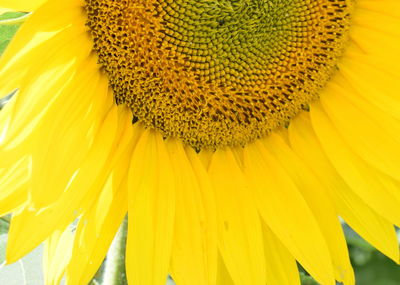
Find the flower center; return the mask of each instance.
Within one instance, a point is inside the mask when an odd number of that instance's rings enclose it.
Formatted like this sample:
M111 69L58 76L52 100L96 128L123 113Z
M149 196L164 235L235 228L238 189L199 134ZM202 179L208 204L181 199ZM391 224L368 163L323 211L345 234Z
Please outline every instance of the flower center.
M266 135L275 128L286 125L302 109L307 108L308 103L318 98L319 91L331 77L344 46L354 0L123 0L86 0L87 24L91 32L94 44L93 49L98 55L100 64L107 74L118 104L125 104L132 109L134 121L138 120L146 126L157 129L166 137L176 137L197 149L242 145Z

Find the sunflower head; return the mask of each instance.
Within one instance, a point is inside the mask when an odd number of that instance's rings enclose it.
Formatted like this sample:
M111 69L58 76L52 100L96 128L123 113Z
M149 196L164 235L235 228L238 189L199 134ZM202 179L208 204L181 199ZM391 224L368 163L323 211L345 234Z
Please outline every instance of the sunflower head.
M298 285L298 263L320 284L356 284L339 216L367 241L397 263L400 259L399 247L394 225L400 226L400 91L400 1L392 0L34 0L0 0L16 10L34 9L0 60L0 94L17 90L0 114L0 214L13 213L8 239L7 262L16 261L43 242L46 242L46 284L58 284L64 274L67 284L88 284L100 266L124 217L128 214L128 222L125 266L130 284L163 285L170 274L178 285L248 285Z
M343 48L349 26L353 0L281 1L250 0L246 1L211 1L181 0L175 1L153 0L147 1L86 0L87 20L94 42L94 49L99 56L99 61L107 73L118 104L125 104L131 108L135 119L161 132L164 137L176 137L197 149L242 145L264 136L277 127L287 125L291 118L318 96L320 90L331 76Z

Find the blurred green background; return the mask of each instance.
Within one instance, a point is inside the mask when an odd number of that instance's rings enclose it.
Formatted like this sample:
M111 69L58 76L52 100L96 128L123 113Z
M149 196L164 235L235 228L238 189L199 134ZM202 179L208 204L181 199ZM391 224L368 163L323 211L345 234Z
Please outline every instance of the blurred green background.
M361 238L345 224L343 226L348 244L351 259L356 275L357 285L400 285L400 267L376 250ZM42 249L38 248L19 262L12 265L4 266L0 266L0 284L15 285L43 285L43 278L41 272L41 259ZM0 55L9 43L16 31L18 30L19 24L11 24L0 25ZM5 251L5 247L7 239L7 233L9 225L9 217L2 217L0 220L0 264L4 263ZM309 285L318 284L301 269L302 285ZM17 18L26 14L22 13L5 13L0 16L0 20ZM98 284L98 280L94 279L92 284ZM170 279L167 284L174 284Z

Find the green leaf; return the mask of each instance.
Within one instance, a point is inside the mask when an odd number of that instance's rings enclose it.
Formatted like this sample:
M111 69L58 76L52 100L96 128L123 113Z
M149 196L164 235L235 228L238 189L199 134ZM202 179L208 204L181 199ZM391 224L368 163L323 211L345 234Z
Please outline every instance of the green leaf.
M300 272L300 276L301 282L302 285L318 285L318 284L312 277L308 275L303 272Z
M0 21L4 20L15 19L19 18L26 15L26 13L22 12L7 12L5 13L0 15Z
M2 234L6 234L8 232L9 226L9 221L7 217L1 217L0 220L0 235Z
M26 16L26 13L16 12L8 12L1 15L0 14L0 55L2 54L14 35L17 31L20 25L20 23L12 24L13 25L7 24L2 24L1 21L5 20L14 19L19 19Z
M0 265L4 263L5 259L6 246L7 242L7 234L0 234Z
M174 281L169 277L168 277L166 285L175 285Z

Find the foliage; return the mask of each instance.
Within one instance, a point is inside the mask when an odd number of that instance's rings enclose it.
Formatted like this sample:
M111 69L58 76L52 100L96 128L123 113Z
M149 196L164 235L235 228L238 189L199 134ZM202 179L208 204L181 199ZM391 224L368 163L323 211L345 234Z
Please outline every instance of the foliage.
M21 24L9 25L1 25L0 23L0 55L2 54L14 35L18 29L20 25ZM8 12L1 15L0 16L0 21L4 20L17 18L21 17L25 15L25 13L17 12Z

